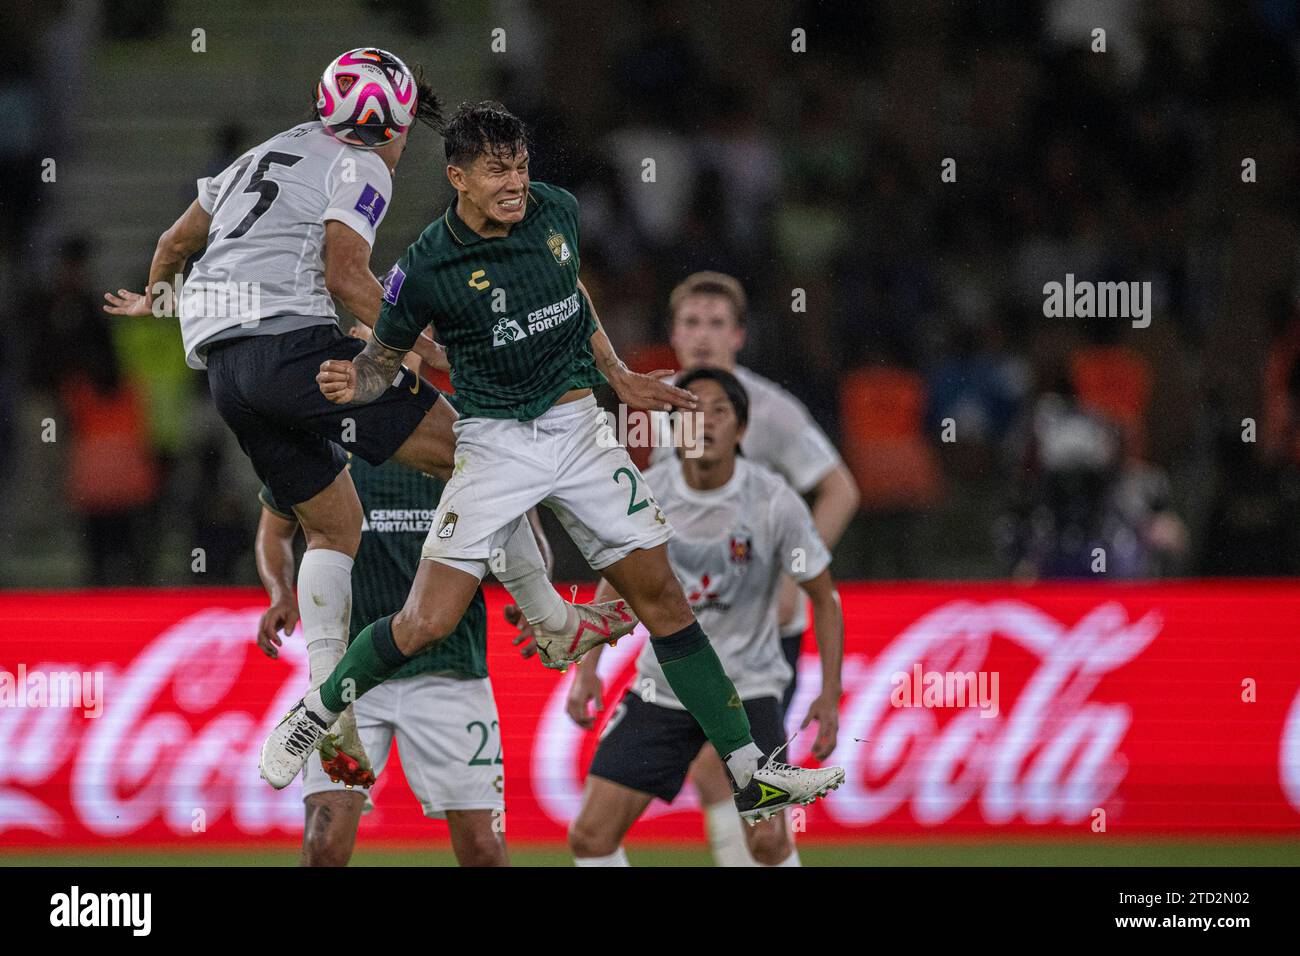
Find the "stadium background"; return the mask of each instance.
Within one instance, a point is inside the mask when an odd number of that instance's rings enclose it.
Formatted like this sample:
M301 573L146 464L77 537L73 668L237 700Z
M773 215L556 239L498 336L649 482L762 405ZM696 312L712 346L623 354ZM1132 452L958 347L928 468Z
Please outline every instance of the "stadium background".
M583 204L583 277L619 350L642 367L665 366L665 295L689 271L718 268L744 280L753 302L744 364L788 386L836 441L862 487L863 506L835 556L840 580L1022 581L1080 574L1079 558L1102 546L1112 558L1105 574L1084 575L1105 601L1116 579L1270 577L1285 591L1300 562L1300 286L1297 273L1300 162L1296 124L1300 7L1294 0L883 2L626 3L393 1L314 4L129 0L9 0L0 49L0 102L8 121L0 152L0 517L0 587L14 589L253 586L257 481L210 404L202 376L185 368L173 320L110 321L97 308L102 290L141 285L156 236L193 197L193 182L303 115L319 68L346 46L374 42L424 66L446 101L500 98L534 125L533 176L571 188ZM450 198L436 136L415 134L372 263L380 273ZM1151 282L1152 324L1043 318L1043 284L1069 274L1098 281ZM1043 850L1005 849L987 832L949 858L1033 862ZM1281 834L1232 858L1295 860L1295 823ZM556 524L557 579L590 579ZM76 653L34 648L35 624L8 639L18 656L76 659ZM858 840L846 860L918 860L913 847L892 856ZM1169 852L1216 860L1205 837ZM35 623L54 598L24 590ZM1263 624L1268 639L1295 634L1289 620ZM1090 51L1094 28L1106 29L1106 53ZM791 51L793 29L807 31L807 52ZM656 159L656 182L641 181L643 158ZM941 182L942 161L956 159L957 181ZM1255 160L1257 180L1243 183L1244 158ZM505 51L492 52L493 30L504 29Z

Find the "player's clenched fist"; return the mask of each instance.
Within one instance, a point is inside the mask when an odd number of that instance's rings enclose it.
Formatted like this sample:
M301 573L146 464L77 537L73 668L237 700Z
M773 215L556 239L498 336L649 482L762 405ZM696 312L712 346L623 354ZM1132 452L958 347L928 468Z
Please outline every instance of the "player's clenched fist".
M321 364L316 380L322 393L329 401L339 404L348 404L354 399L357 381L355 366L351 361L339 360L327 360Z

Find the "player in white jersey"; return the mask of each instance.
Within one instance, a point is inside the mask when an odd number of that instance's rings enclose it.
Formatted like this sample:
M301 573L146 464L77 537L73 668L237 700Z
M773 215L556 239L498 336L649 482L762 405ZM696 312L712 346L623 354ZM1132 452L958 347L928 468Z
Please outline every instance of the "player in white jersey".
M833 550L858 509L860 496L852 475L831 442L800 401L776 383L736 363L746 340L747 297L741 284L729 275L706 271L689 275L669 296L670 340L682 368L715 367L731 371L745 388L750 402L745 457L778 473L798 492L811 498L813 520L826 546ZM713 852L720 865L742 865L745 861L743 837L734 815L726 773L711 752L704 752L689 777L700 793ZM782 581L779 604L782 648L794 674L782 697L783 710L787 710L794 695L799 653L808 622L806 601L800 599L795 581L787 576ZM654 464L671 456L671 441L656 440L651 459ZM667 415L655 415L657 428L671 430Z
M747 459L748 398L737 378L724 370L704 368L684 374L677 383L696 392L703 417L702 456L660 462L647 471L661 506L679 532L669 543L669 559L747 712L755 739L765 751L785 743L780 700L792 673L780 646L777 605L782 574L790 573L812 601L815 632L822 661L822 689L800 724L819 723L813 754L824 761L836 746L844 622L828 567L831 560L805 503L779 475ZM570 845L578 865L627 865L621 841L655 796L670 803L678 794L693 760L711 745L673 694L649 646L637 658L637 679L607 723L588 775L581 808L569 831ZM748 830L748 849L762 865L799 865L782 811L790 802L777 787L763 786L758 823ZM588 707L602 708L598 647L581 662L567 700L568 713L581 726L591 727L595 720ZM597 598L612 595L612 587L602 581Z
M293 510L306 535L308 550L300 565L298 591L314 686L326 677L345 649L351 603L351 568L361 536L361 505L345 465L347 451L377 465L391 458L444 480L451 476L456 411L407 369L400 370L382 396L365 406L341 407L322 396L316 379L323 361L355 359L365 343L343 335L336 324L335 297L364 325L374 327L384 292L369 267L371 245L392 197L392 176L416 120L441 130L438 98L396 55L374 48L357 48L331 61L316 88L315 120L290 128L248 151L221 173L198 181L198 197L157 242L144 295L121 289L106 297L111 315L142 316L177 305L188 364L206 369L214 403L278 503ZM540 551L525 519L514 524L497 577L529 614L566 642L587 623L609 628L608 611L565 605L546 578ZM374 777L350 722L350 707L344 716L339 756L326 769L348 782L368 785ZM411 349L438 367L447 368L445 356L426 331ZM207 247L180 290L175 282L191 256Z

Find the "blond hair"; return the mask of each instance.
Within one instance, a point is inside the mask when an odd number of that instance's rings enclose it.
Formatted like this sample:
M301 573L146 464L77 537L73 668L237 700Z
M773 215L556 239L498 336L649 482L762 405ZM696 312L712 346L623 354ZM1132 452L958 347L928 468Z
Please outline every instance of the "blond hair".
M699 271L689 276L675 287L670 294L668 302L670 318L675 319L678 308L687 297L699 294L718 295L727 299L732 306L737 322L741 324L745 324L747 312L747 296L741 283L733 277L719 272L707 271Z

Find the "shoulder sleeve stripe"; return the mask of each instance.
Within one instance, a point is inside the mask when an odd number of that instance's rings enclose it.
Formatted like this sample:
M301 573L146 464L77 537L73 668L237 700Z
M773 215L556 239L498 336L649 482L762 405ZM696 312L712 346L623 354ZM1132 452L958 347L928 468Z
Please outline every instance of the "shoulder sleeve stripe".
M404 353L410 351L410 347L403 348L390 345L382 340L379 336L376 329L371 329L372 338L382 347L391 351ZM415 337L418 339L418 335Z

